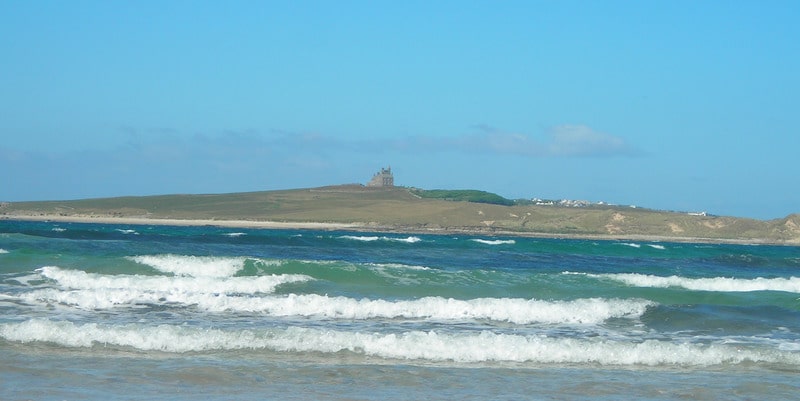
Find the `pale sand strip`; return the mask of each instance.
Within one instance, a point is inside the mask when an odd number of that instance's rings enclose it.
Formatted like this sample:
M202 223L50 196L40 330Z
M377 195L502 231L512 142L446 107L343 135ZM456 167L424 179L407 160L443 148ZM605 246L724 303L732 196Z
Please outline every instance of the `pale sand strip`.
M246 220L193 219L148 218L144 217L117 217L82 215L19 215L15 214L1 216L6 220L44 221L82 223L115 224L193 226L214 226L236 228L292 229L316 229L323 230L352 229L362 227L362 225L354 223L295 222L256 221Z
M672 242L705 243L751 244L798 245L800 242L790 241L773 241L761 239L741 239L707 238L626 234L607 235L601 234L546 233L492 230L482 227L466 227L459 229L404 227L386 226L376 224L356 223L302 222L286 222L243 220L193 219L101 216L86 215L16 214L0 215L0 220L45 221L60 222L109 224L193 226L211 226L233 228L282 229L337 230L379 232L444 234L449 233L456 233L472 235L506 236L544 238L606 240L626 240L659 242L663 241Z

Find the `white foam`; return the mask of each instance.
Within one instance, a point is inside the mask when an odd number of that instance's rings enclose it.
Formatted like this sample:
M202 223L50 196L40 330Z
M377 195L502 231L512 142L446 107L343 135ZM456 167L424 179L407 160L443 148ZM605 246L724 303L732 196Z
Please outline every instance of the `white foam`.
M62 232L67 231L67 229L58 227L55 227L51 229L52 231L57 232Z
M380 237L376 236L361 236L343 235L345 236L341 236L338 238L347 239L360 241L369 242L376 241L380 239Z
M410 237L402 238L391 238L388 240L394 241L410 243L414 243L422 241L421 238L414 236L408 236Z
M242 269L246 260L244 257L222 257L200 256L191 256L166 254L164 255L144 255L128 257L128 259L138 263L150 266L160 271L177 275L197 277L228 277L232 276Z
M254 264L265 267L277 267L285 265L289 260L275 259L254 259L253 262ZM302 263L318 263L313 261L299 261ZM319 262L321 264L324 262Z
M784 278L762 278L746 279L722 277L704 278L690 278L671 275L667 277L630 273L628 274L587 274L587 276L612 279L631 286L663 288L672 287L679 287L691 290L704 291L737 292L766 291L778 291L800 293L800 278L796 277Z
M794 352L771 348L750 348L737 344L705 344L651 340L640 342L617 341L601 338L573 338L500 334L487 331L476 333L451 333L431 331L410 331L396 334L351 332L323 329L292 327L277 329L231 331L174 325L147 326L139 324L117 326L92 323L79 325L71 322L34 319L23 322L0 324L0 336L6 340L24 343L33 342L46 342L68 347L117 346L140 350L180 353L225 350L263 350L277 352L309 352L336 353L344 351L381 358L413 360L446 361L465 363L502 361L555 364L572 363L626 366L635 365L652 365L703 366L749 362L800 365L800 355Z
M778 348L783 351L800 352L800 343L789 341L787 342L782 342L779 346Z
M430 267L418 265L411 265L395 263L367 263L364 265L371 266L377 268L391 268L409 270L419 270L421 271L432 270Z
M0 254L7 254L10 252L4 249L0 248Z
M242 232L230 232L232 233L227 233L223 234L224 236L233 237L238 237L247 235L246 233Z
M47 267L40 270L43 276L55 280L66 289L39 289L25 293L19 297L29 303L55 303L88 310L122 307L135 307L146 304L185 305L216 313L228 312L264 314L283 317L296 316L335 319L363 320L379 318L388 319L454 320L488 320L522 324L540 323L549 324L572 324L585 325L598 324L610 318L639 318L653 302L641 300L600 299L594 298L569 301L550 301L502 298L482 298L466 300L438 297L428 297L412 300L393 301L349 298L313 294L278 296L270 296L277 286L287 283L309 281L310 277L299 275L288 275L216 279L204 278L133 276L106 276Z
M309 281L314 279L305 275L272 275L252 277L226 277L222 278L208 277L188 277L180 276L176 277L131 275L104 275L74 270L68 270L53 266L48 266L36 270L44 277L56 281L60 286L70 289L94 290L101 289L129 289L150 292L170 292L220 294L247 294L272 293L278 285L288 283Z
M57 303L84 309L98 309L147 304L188 305L213 312L233 312L262 313L275 316L298 316L337 319L382 319L483 320L501 321L516 324L542 323L549 324L598 324L610 318L638 318L654 303L644 300L605 299L591 298L566 301L550 301L514 298L481 298L466 300L438 297L425 297L420 299L395 301L363 299L312 294L277 296L269 296L282 284L314 280L306 275L275 275L252 277L209 277L118 275L104 275L49 266L37 270L41 277L55 281L61 288L40 289L24 293L20 298L30 303Z
M598 324L611 318L638 318L654 303L645 300L589 299L580 299L572 301L548 301L501 298L484 298L465 300L437 297L427 297L415 300L394 301L332 297L314 294L298 295L292 294L287 296L251 297L226 296L206 297L191 300L199 307L217 312L228 311L264 313L275 316L297 316L360 320L380 318L396 319L465 320L488 320L522 324L540 323L551 324Z
M117 231L121 233L126 234L139 235L139 233L132 229L117 229L114 231Z
M516 244L515 240L497 240L475 239L471 239L471 241L483 244L490 245L497 245L512 244Z
M641 248L643 244L635 243L619 243L617 244L634 248ZM647 246L651 248L660 250L664 250L667 248L663 245L659 244L644 244Z
M399 242L410 243L414 243L422 241L421 238L415 236L411 236L403 238L382 236L362 236L344 235L337 238L346 239L359 241L366 242L372 242L380 240L387 241Z
M191 306L214 312L257 310L250 305L254 303L259 304L259 297L233 296L222 293L205 293L187 292L179 290L159 291L149 291L136 288L99 288L93 289L59 290L50 288L30 291L21 295L17 298L29 304L39 303L64 305L85 310L96 310L118 308L118 307L137 308L151 305Z
M155 292L146 292L135 289L106 289L84 290L70 290L66 291L49 288L27 292L18 296L19 300L29 304L35 304L39 303L64 305L85 310L98 310L109 309L122 306L137 308L149 304L160 304L173 303L174 294L167 293L163 295Z

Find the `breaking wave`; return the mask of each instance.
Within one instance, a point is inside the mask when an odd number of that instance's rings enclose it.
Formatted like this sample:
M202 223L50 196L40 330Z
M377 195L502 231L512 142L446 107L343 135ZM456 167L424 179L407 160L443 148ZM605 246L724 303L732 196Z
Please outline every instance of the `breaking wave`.
M40 288L21 294L20 298L29 303L55 303L83 309L100 309L149 305L191 306L212 312L258 313L273 316L295 316L331 319L349 319L362 320L371 319L486 320L522 324L538 323L551 324L598 324L612 318L639 318L655 303L646 300L587 298L568 301L551 301L515 298L480 298L465 300L440 297L426 297L409 300L360 299L313 294L270 295L282 284L312 281L312 276L290 274L250 277L207 277L120 275L104 275L49 266L36 270L41 276L58 284L62 288Z
M272 275L253 277L228 277L220 278L203 276L199 277L185 277L129 275L104 275L73 270L68 270L53 266L48 266L36 270L44 277L56 281L60 286L74 290L130 290L152 292L196 293L223 294L245 294L272 293L278 285L288 283L309 281L314 279L305 275Z
M490 245L516 244L516 240L496 240L476 239L471 239L471 241L483 244Z
M766 291L778 291L796 293L800 293L800 278L796 277L782 278L764 278L760 277L751 279L721 277L703 278L690 278L678 276L659 276L634 273L622 273L620 274L586 274L587 276L614 280L631 286L660 288L677 287L698 291L739 292Z
M247 258L243 257L227 257L193 256L167 254L165 255L144 255L128 257L129 260L152 267L164 273L169 273L181 276L202 277L229 277L234 275L243 268Z
M382 241L386 241L406 243L414 243L422 241L422 239L418 237L414 236L404 237L406 238L399 237L377 236L364 236L345 235L337 237L341 239L346 239L365 242Z
M175 353L238 350L285 352L350 353L388 359L442 361L462 363L487 362L528 362L548 364L583 363L618 366L647 365L705 366L751 362L780 363L794 365L800 365L800 355L789 351L745 347L735 344L716 343L708 344L647 340L635 343L618 341L602 338L569 338L534 335L499 334L488 331L465 333L453 333L433 331L408 331L400 333L371 333L351 332L328 329L294 327L256 330L225 330L172 325L147 326L142 324L104 325L95 323L77 324L67 321L54 321L46 319L31 319L24 322L0 324L0 336L8 341L25 342L43 342L71 348L110 347L129 347L137 350Z

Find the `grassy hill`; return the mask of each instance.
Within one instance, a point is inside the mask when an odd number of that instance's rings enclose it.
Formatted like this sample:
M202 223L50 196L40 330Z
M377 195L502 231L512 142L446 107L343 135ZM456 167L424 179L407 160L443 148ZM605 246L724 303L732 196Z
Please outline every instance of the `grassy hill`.
M512 200L507 199L496 194L477 190L426 190L414 188L410 189L411 193L422 198L441 199L453 201L462 201L510 206L516 203Z
M796 214L770 221L731 217L701 216L628 207L597 206L580 208L528 205L508 205L492 203L476 203L474 196L482 199L489 194L481 191L421 191L398 187L387 189L363 187L358 184L305 189L206 195L171 195L54 201L3 203L0 207L0 215L9 218L22 215L59 216L132 217L156 219L199 219L298 222L357 223L368 229L419 231L459 230L530 235L573 236L605 236L619 238L658 237L677 239L737 240L800 244L800 215Z

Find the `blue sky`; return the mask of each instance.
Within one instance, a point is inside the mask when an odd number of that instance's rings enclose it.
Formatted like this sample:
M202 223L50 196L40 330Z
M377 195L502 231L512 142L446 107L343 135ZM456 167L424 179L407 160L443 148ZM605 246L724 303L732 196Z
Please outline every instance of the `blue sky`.
M794 1L274 1L4 1L0 10L0 201L43 200L177 193L217 193L313 187L344 183L365 183L379 168L392 165L396 184L423 188L482 189L511 198L567 198L769 219L800 211L800 2Z

